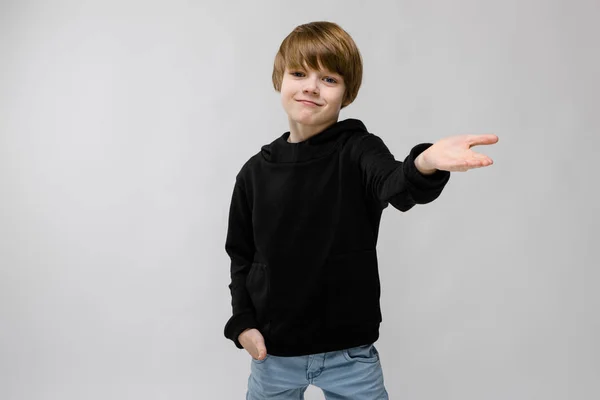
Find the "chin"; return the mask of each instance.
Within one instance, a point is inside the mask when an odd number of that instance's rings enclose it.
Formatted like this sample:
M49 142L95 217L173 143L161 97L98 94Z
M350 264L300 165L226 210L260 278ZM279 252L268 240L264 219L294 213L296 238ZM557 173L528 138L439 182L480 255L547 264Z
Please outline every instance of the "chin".
M307 116L295 116L294 115L290 116L290 118L297 123L298 123L306 125L317 125L322 123L326 120L321 117Z

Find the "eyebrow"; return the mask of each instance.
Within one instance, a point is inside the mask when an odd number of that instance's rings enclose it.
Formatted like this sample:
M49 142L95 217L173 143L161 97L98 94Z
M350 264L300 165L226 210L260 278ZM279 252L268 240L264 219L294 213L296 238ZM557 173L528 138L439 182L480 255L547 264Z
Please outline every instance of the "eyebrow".
M317 71L320 72L328 74L335 75L339 77L342 77L342 75L336 72L328 70L329 69L321 69ZM311 68L301 67L293 68L289 67L285 67L290 71L303 70L312 70Z

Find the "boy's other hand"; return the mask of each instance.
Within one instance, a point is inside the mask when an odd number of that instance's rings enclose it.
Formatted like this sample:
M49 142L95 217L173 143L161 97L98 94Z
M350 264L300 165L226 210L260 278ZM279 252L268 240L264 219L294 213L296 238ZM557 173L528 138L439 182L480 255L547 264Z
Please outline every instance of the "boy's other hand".
M497 135L491 134L473 135L469 134L451 136L440 140L421 153L415 160L415 165L420 172L424 174L432 174L435 170L456 171L463 172L473 168L478 168L488 166L493 164L493 160L487 156L473 151L470 147L478 145L488 145L496 143L498 139Z
M260 331L254 328L249 328L244 331L239 335L238 340L244 348L254 359L261 360L265 358L267 354L266 345L265 347L264 338L260 332Z

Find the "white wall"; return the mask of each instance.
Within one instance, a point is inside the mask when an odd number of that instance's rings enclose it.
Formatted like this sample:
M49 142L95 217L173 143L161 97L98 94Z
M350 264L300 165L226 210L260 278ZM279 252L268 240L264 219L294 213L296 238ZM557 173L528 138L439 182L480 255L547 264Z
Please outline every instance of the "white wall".
M353 36L366 62L363 84L357 101L342 112L341 118L359 118L402 160L413 144L459 133L496 133L501 140L495 146L475 148L495 159L492 167L454 174L438 201L402 214L391 207L384 212L379 245L384 320L378 345L390 398L422 399L551 400L600 398L600 318L598 242L599 53L598 48L600 5L594 1L332 1L193 2L175 1L4 1L0 2L0 392L2 400L139 399L244 399L251 359L223 336L223 327L230 315L229 260L224 250L228 208L236 173L248 158L288 129L286 117L270 81L274 55L284 37L298 24L319 20L336 21ZM322 399L322 392L312 387L305 398Z

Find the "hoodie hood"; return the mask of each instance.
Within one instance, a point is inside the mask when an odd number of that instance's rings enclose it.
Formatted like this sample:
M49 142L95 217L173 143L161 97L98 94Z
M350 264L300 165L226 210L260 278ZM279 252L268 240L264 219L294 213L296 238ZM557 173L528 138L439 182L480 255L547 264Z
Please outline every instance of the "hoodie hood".
M290 131L286 132L270 144L262 146L261 150L261 154L265 160L274 163L293 163L306 161L326 156L331 153L351 134L364 133L368 133L364 124L360 120L351 118L342 121L338 121L319 133L306 140L296 143L290 143L286 140L290 137Z

